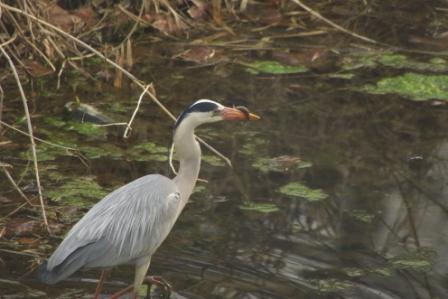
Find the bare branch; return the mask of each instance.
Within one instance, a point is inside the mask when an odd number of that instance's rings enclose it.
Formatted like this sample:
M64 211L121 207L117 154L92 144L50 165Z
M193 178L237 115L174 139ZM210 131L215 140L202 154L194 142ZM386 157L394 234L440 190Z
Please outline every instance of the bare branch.
M0 46L0 50L8 61L9 64L16 80L17 85L19 89L22 100L27 121L28 132L30 139L33 158L34 168L35 172L36 182L38 189L39 199L41 207L43 220L48 232L50 233L50 231L46 214L45 207L43 199L42 190L40 182L38 163L36 149L36 145L34 141L33 130L26 97L20 79L14 64L10 57L3 47Z
M358 34L342 27L330 20L324 17L318 12L312 9L304 4L299 0L291 0L295 3L315 17L319 19L340 31L341 31L354 37L365 41L371 43L375 44L379 44L379 42L364 36Z

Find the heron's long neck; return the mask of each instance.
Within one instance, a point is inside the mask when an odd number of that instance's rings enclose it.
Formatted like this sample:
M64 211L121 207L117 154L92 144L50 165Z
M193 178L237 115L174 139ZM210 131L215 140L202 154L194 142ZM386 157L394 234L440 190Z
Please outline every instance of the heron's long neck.
M194 128L187 125L182 126L182 123L176 130L174 137L174 144L177 156L180 162L180 164L177 176L173 179L179 189L183 203L182 208L183 208L192 192L197 180L199 174L201 159L201 150L199 145L194 136Z

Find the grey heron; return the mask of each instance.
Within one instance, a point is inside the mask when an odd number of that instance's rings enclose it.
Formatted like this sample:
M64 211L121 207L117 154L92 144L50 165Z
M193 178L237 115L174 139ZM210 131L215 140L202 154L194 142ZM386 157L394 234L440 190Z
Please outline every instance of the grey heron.
M132 292L136 297L136 292L143 283L151 261L151 257L169 233L191 195L199 174L201 159L201 151L199 143L195 140L194 131L201 124L217 122L223 120L255 120L260 118L256 115L251 113L246 109L226 107L214 101L203 99L195 102L180 114L175 124L173 142L179 162L178 174L172 179L158 174L150 174L137 179L113 191L97 203L73 226L64 239L47 261L39 267L38 274L41 281L48 284L54 284L68 277L78 270L96 268L103 269L95 294L95 298L99 297L106 274L106 270L119 265L130 264L135 266L135 272L134 283L125 289L114 294L111 298L117 298L126 292ZM147 281L163 284L163 280L148 276Z

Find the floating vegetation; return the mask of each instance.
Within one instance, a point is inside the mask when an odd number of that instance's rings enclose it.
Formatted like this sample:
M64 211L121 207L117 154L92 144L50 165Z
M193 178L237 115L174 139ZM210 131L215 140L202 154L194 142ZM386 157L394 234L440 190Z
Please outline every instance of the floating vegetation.
M161 146L155 143L151 142L146 142L137 145L133 147L129 153L130 153L131 158L137 161L155 161L164 162L168 160L168 155L169 151L167 147Z
M112 144L105 143L97 146L82 146L80 149L85 156L89 159L96 159L100 158L105 157L112 159L122 159L125 154L125 150L122 149Z
M216 156L212 155L203 155L202 158L202 160L208 164L209 164L216 167L221 167L225 166L225 162L221 159Z
M93 177L89 176L85 176L83 177L79 177L67 180L63 185L53 188L46 193L48 197L55 201L62 201L71 205L79 207L89 207L93 205L97 201L104 197L108 193L104 188L97 184Z
M404 55L400 54L394 54L391 53L380 56L377 61L382 65L398 69L409 69L421 71L444 72L448 71L448 65L447 61L441 58L434 58L426 62L414 60Z
M373 94L385 94L392 93L397 94L415 101L423 101L433 99L444 100L448 100L448 75L427 75L412 73L407 73L403 75L395 77L381 79L381 80L377 82L376 86L368 85L363 88L363 90Z
M352 73L335 73L333 74L329 74L328 76L329 78L338 79L342 79L349 80L353 78L356 75Z
M37 160L41 162L46 161L51 161L55 160L58 156L71 156L72 154L68 151L62 148L56 147L43 143L36 145ZM24 159L25 160L32 160L32 154L31 149L28 150L20 153L20 158Z
M350 281L335 279L321 279L314 281L318 284L317 285L319 291L325 293L331 293L345 290L352 287L352 283Z
M249 134L246 138L246 142L244 143L240 152L246 155L250 155L253 156L256 154L265 154L267 148L268 142L269 141L260 137L252 136Z
M193 193L200 193L206 190L206 187L203 185L195 185L194 190L193 188Z
M271 172L269 171L276 172L285 172L296 169L308 168L312 166L312 162L301 161L299 157L283 155L284 156L280 156L272 158L257 158L255 162L251 165L255 168L264 173Z
M268 74L285 74L304 73L309 70L305 66L301 66L285 65L280 63L276 61L253 61L253 62L245 64L247 66L246 70L250 73L255 74L263 73Z
M448 72L448 63L445 59L439 58L433 58L428 61L419 61L402 54L398 54L389 52L387 53L362 53L357 55L345 57L342 62L342 70L353 70L363 68L374 68L382 66L398 69L405 69L417 71L444 72Z
M407 269L414 270L420 272L426 272L431 270L437 256L436 252L430 249L426 248L420 248L420 249L402 254L395 257L390 260L392 264L395 268L402 269Z
M244 202L244 204L238 207L242 210L250 211L254 211L265 214L274 212L279 211L279 209L277 205L270 203L249 202L248 202Z
M348 268L343 268L342 271L343 272L348 276L351 277L360 277L366 274L366 270L354 267L346 267Z
M359 221L366 223L373 223L371 222L375 219L375 215L372 214L364 210L352 210L349 212L350 216Z
M281 187L280 186L279 192L288 196L296 197L300 197L305 199L309 201L319 201L324 199L328 197L328 195L321 190L319 189L312 189L298 182L291 182L293 183L288 183L288 184Z
M105 139L107 132L106 128L101 126L96 125L91 123L82 123L71 121L65 121L59 118L51 117L46 117L44 120L46 124L68 131L74 131L81 135L88 137L90 139Z

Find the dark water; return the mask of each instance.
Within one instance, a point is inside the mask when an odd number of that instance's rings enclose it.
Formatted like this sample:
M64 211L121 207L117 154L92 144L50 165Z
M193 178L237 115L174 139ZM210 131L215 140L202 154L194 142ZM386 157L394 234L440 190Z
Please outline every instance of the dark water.
M154 256L150 272L161 275L172 283L176 298L203 299L232 298L236 299L327 298L446 298L447 284L448 221L447 160L448 156L447 129L448 111L444 105L411 102L394 95L375 96L351 90L353 86L379 78L382 70L359 71L352 80L332 79L325 75L307 73L299 75L252 75L237 64L220 64L216 66L196 67L186 63L174 62L159 48L147 47L138 62L139 77L155 83L158 95L171 111L178 113L196 98L209 98L228 104L244 105L263 117L260 122L216 124L199 129L198 133L232 160L234 168L203 162L200 177L207 180L193 196L168 238ZM85 277L95 279L99 272L77 273L72 280L51 287L39 285L32 270L37 262L32 253L49 254L60 240L40 236L41 247L30 249L30 255L0 252L0 291L8 298L49 297L60 298L89 298L96 286ZM63 155L41 165L53 165L59 172L76 176L90 176L104 188L112 188L148 173L170 174L166 161L141 161L129 155L112 157L107 155L90 161L86 168L77 158ZM46 95L46 101L37 102L37 111L45 116L60 117L64 103L76 96L121 121L127 121L140 92L131 86L115 92L108 83L95 85L81 78L78 83L67 83L64 91ZM146 102L139 113L132 137L125 141L119 135L122 129L109 129L106 138L77 138L77 145L102 146L109 143L125 150L148 140L169 147L172 130L171 122L154 105ZM280 156L296 157L311 163L311 167L264 171L256 167L258 161L267 161ZM296 181L309 188L322 190L328 197L311 202L303 197L292 197L279 192L280 187ZM105 291L110 293L133 280L133 269L124 267L115 270ZM279 210L268 213L241 209L248 202L274 204ZM83 211L67 215L67 208L60 202L55 209L66 216L67 228ZM55 135L59 129L46 125L42 117L35 120ZM111 108L117 102L122 102L126 110L113 112ZM2 240L2 247L6 248L16 239ZM15 154L11 151L5 156L12 159ZM23 167L26 161L14 160ZM55 182L43 180L44 186ZM207 157L212 154L203 148Z

